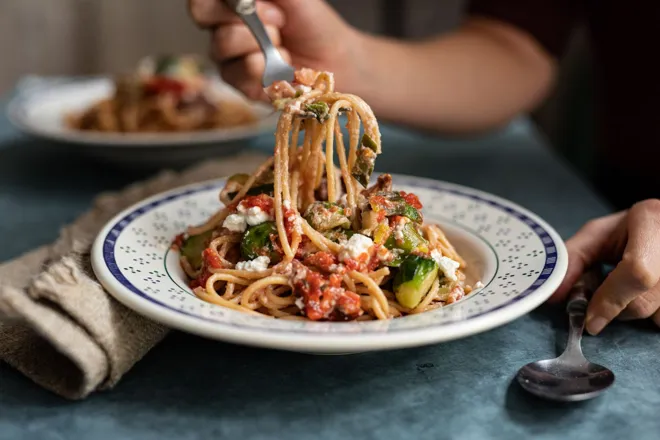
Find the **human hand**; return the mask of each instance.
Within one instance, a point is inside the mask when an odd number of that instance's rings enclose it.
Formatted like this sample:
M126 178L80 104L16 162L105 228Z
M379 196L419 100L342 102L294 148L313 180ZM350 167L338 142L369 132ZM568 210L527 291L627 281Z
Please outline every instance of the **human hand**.
M349 83L356 77L352 70L360 57L354 52L360 45L357 41L361 34L345 22L324 0L273 0L269 1L257 0L257 13L263 22L270 37L286 61L291 63L297 68L306 67L316 70L324 70L334 72L336 81L343 90L350 89ZM193 20L201 27L212 31L210 56L217 64L224 81L235 87L251 99L266 99L261 82L264 66L264 58L256 41L249 30L222 0L188 0L188 7Z
M560 301L565 299L570 289L585 270L597 263L616 264L615 268L595 292L589 303L586 320L586 328L589 333L596 335L616 317L622 320L651 318L660 327L660 200L653 199L637 203L628 210L590 221L566 242L569 255L569 266L567 274L562 284L552 297L550 301Z

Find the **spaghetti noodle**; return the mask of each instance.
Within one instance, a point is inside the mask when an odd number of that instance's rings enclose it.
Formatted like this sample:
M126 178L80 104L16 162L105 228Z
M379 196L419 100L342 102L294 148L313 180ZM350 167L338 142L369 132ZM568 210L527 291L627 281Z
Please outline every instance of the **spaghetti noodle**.
M277 108L282 110L277 129L274 154L251 175L235 175L230 178L219 195L224 207L203 224L189 229L174 242L181 252L181 263L197 296L205 301L249 313L285 319L327 320L332 321L375 319L388 319L427 311L456 301L472 290L465 282L465 263L438 225L423 224L420 201L415 194L392 190L392 176L383 173L372 186L368 186L376 157L381 151L381 137L376 119L369 106L357 96L335 92L332 74L301 69L292 84L279 81L267 90ZM341 114L347 116L348 150L345 144L339 120Z

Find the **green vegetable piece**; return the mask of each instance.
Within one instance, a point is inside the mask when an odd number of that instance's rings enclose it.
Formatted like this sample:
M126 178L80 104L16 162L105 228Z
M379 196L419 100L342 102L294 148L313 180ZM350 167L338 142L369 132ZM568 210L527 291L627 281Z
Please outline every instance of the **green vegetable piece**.
M210 243L213 231L208 231L201 234L188 237L183 243L181 247L181 254L186 257L191 266L196 270L202 267L202 254L204 250L208 245Z
M273 244L270 238L273 234L277 235L277 228L274 222L265 222L247 229L242 238L240 246L241 256L246 260L250 260L262 256L268 256L272 262L276 262L280 260L280 255L274 251Z
M343 208L339 204L328 202L315 202L309 206L305 214L305 218L315 230L322 232L337 228L349 229L351 225L350 219L346 216Z
M229 178L222 193L226 193L227 200L233 200L250 176L246 174L235 174ZM254 185L245 195L253 195L266 194L273 197L274 191L274 184L267 180L272 180L272 176L264 176L262 183Z
M424 252L428 251L428 243L426 239L420 235L412 222L406 222L401 228L401 239L397 240L396 233L392 233L385 243L385 247L390 250L399 249L406 255L414 251Z
M386 263L387 266L392 267L400 267L405 258L405 253L400 249L392 249L393 255L394 253L394 258L390 261Z
M235 174L229 177L228 181L227 179L227 184L234 183L241 185L245 184L245 182L249 179L250 175L243 173L238 173L240 174Z
M438 274L438 266L434 260L414 255L408 255L403 261L393 281L393 287L397 301L405 307L414 308L420 303L431 287Z
M356 161L351 172L353 177L365 188L368 186L370 178L374 170L375 162L377 155L377 144L366 134L364 134L359 148L358 148Z
M363 136L361 140L361 145L370 149L374 152L377 153L378 151L378 147L376 143L369 135L365 134L363 134Z
M158 57L155 61L155 74L160 75L171 73L172 68L176 66L178 60L176 56L170 55L163 55Z
M318 121L322 123L328 118L329 112L329 108L328 104L322 101L319 101L314 103L308 104L305 105L305 109L309 112L313 113Z
M404 203L401 210L396 212L395 215L401 215L406 217L417 223L422 223L423 219L422 215L421 215L417 209L406 203Z

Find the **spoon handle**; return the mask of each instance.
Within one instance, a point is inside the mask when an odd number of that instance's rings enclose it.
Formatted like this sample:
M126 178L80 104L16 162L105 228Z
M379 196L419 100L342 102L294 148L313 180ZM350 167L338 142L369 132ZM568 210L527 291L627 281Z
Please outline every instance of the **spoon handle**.
M580 343L584 328L588 299L598 285L599 277L598 271L594 270L590 270L583 275L571 290L566 308L569 318L569 336L566 350L566 354L571 355L582 355L581 347Z
M569 295L569 300L567 304L567 312L569 315L585 315L588 302L588 298L595 290L600 283L600 272L594 269L584 273L578 281L573 287Z

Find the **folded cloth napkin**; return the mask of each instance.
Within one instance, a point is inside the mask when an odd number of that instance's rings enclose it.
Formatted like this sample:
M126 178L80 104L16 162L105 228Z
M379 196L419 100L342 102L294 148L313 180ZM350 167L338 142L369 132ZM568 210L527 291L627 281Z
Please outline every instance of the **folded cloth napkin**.
M0 358L40 385L66 398L81 399L96 391L113 387L129 369L166 335L167 329L136 314L119 303L106 293L95 277L91 268L90 249L97 232L118 212L151 195L186 184L224 176L239 172L252 172L266 157L256 154L244 154L230 158L204 163L180 173L165 172L148 181L133 185L120 192L99 196L91 210L63 229L58 240L50 246L44 246L0 266Z

